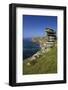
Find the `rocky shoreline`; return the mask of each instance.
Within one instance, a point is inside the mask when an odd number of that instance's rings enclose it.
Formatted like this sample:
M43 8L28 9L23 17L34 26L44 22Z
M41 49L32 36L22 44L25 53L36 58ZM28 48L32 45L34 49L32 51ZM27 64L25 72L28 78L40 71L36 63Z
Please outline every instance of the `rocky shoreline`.
M29 62L27 63L28 67L30 65L32 65L30 64L34 62L34 65L37 60L37 58L38 58L43 54L48 52L49 50L50 52L50 48L54 48L52 47L56 46L57 40L56 36L56 32L52 29L48 28L46 28L46 33L48 34L44 37L38 37L32 38L32 40L34 43L38 43L39 44L41 49L31 57L29 58Z

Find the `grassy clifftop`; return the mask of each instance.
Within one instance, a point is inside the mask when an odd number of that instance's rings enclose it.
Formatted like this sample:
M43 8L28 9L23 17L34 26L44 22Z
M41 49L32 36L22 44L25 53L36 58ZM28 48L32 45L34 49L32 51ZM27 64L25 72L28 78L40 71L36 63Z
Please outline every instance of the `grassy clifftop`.
M53 73L57 73L57 48L55 47L51 48L50 47L50 51L46 53L43 54L43 55L36 59L37 62L33 65L28 66L27 63L30 61L28 60L24 60L23 65L23 73L24 75L33 74L42 74Z

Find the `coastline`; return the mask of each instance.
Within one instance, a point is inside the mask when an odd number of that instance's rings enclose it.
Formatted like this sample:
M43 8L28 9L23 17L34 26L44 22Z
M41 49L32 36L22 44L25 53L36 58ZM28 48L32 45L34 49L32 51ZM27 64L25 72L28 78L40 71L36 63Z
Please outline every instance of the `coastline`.
M40 50L40 46L39 42L33 41L33 39L31 38L26 38L28 39L24 39L24 45L23 49L24 47L23 52L23 56L24 54L23 59L25 60L31 57L35 54Z
M24 60L25 61L26 60L31 61L35 60L41 56L43 54L49 51L50 49L49 48L45 48L46 46L46 44L45 44L47 40L45 39L47 38L41 37L34 37L36 38L32 38L32 42L35 43L39 44L40 48L40 50L38 51L30 57Z

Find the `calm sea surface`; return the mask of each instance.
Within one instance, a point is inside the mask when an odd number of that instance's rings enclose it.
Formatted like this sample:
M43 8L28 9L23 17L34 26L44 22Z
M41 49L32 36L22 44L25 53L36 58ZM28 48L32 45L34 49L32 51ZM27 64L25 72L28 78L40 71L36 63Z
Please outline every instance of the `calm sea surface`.
M34 54L39 50L40 50L40 48L39 44L32 42L32 39L30 38L26 38L28 39L24 39L23 42L23 59L25 59L32 56Z

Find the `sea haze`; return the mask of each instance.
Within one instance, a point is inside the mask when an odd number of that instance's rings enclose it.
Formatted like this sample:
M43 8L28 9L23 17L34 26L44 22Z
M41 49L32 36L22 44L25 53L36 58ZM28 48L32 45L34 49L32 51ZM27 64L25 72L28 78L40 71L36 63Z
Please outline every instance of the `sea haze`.
M38 43L34 43L32 40L32 38L24 38L23 41L23 59L26 59L30 57L38 51L40 50L40 45Z

